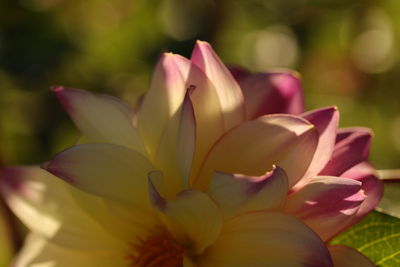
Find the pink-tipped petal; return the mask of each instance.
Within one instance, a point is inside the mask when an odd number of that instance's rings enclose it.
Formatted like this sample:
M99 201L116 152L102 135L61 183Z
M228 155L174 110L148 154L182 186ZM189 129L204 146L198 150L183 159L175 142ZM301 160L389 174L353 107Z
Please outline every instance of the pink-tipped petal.
M56 96L86 139L91 142L100 142L116 144L131 148L145 155L144 146L138 135L137 130L133 124L134 111L127 104L117 99L110 96L100 95L95 95L86 91L61 87L55 87L53 90Z
M332 258L333 264L334 267L352 267L356 266L369 267L373 267L376 265L372 262L365 256L360 252L353 248L341 245L331 245L333 246L328 246L329 253L330 253Z
M334 149L331 159L320 173L320 175L326 175L339 176L347 170L359 163L360 163L366 160L368 156L372 137L372 133L370 129L364 128L358 127L360 128L347 128L339 129L336 139L336 143Z
M184 99L187 89L190 85L188 79L191 67L190 60L178 55L168 53L162 55L156 67L152 80L150 89L146 94L141 105L138 115L138 125L139 131L145 142L151 156L155 156L161 137L169 121L176 113L179 109Z
M296 188L300 188L303 185L308 182L308 180L316 176L324 167L330 159L332 155L334 149L336 137L337 129L339 121L339 113L336 107L328 107L315 110L302 114L302 117L306 119L315 126L319 134L319 140L317 148L312 161L304 177L299 182L296 186Z
M216 201L226 217L230 217L240 213L261 210L275 210L281 208L285 200L288 190L288 184L287 177L283 169L274 166L272 171L260 177L249 177L241 175L228 174L216 172L213 176L207 193Z
M224 128L229 129L242 122L244 118L243 94L239 86L232 75L219 58L208 42L198 41L192 53L191 61L204 72L214 85L217 92L222 109L224 118Z
M279 166L286 172L289 182L289 187L294 186L305 173L310 163L318 143L318 134L314 127L308 122L302 118L291 115L266 115L255 120L246 122L228 132L214 145L205 161L197 179L193 180L192 184L195 188L206 189L214 171L218 171L228 173L237 173L252 176L261 176L271 169L273 164Z
M366 197L361 186L361 182L350 179L338 177L316 177L298 191L288 196L284 211L295 216L304 222L314 230L325 241L330 239L336 234L344 229L356 214Z
M222 215L217 205L212 201L208 195L202 192L193 190L185 190L181 192L173 199L169 200L164 198L158 191L158 186L154 184L154 177L150 177L149 182L150 199L154 207L161 212L161 218L164 225L170 233L180 245L191 248L194 253L200 254L217 239L222 228L223 220Z
M377 178L375 169L367 162L363 162L351 168L341 175L341 177L350 178L361 182L363 191L367 198L361 205L355 217L349 222L349 226L353 225L359 221L363 218L378 205L383 195L383 188L382 181Z
M266 114L278 113L301 114L304 110L304 103L301 85L297 74L292 72L273 72L269 73L261 73L253 75L249 75L239 80L239 83L242 88L245 102L246 118L250 120Z
M264 266L285 267L289 266L298 267L304 266L315 267L325 267L332 266L331 258L325 245L316 234L300 221L290 216L281 213L269 212L253 212L237 216L226 222L223 230L217 241L211 246L199 260L199 266L206 267L255 266Z
M55 156L52 160L42 165L45 170L62 179L74 186L82 190L95 195L123 202L136 207L141 207L150 209L150 205L147 200L147 192L143 189L147 188L147 174L155 168L140 154L124 147L110 144L83 144L68 149Z

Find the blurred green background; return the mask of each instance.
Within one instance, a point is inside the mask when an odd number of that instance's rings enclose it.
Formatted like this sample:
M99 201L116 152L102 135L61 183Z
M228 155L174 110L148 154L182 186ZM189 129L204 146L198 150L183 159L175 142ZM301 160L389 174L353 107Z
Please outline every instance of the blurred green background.
M138 96L147 90L154 65L162 51L171 51L189 57L196 39L209 41L226 63L243 66L255 72L276 68L294 68L302 74L307 109L336 104L341 112L341 126L369 126L376 132L371 155L371 160L377 168L400 168L400 64L399 59L400 15L400 0L355 0L351 1L329 0L224 0L166 0L162 1L150 0L127 1L123 0L0 0L0 154L3 165L37 164L48 159L55 153L75 143L78 138L78 133L48 88L53 85L62 85L120 96L133 103Z

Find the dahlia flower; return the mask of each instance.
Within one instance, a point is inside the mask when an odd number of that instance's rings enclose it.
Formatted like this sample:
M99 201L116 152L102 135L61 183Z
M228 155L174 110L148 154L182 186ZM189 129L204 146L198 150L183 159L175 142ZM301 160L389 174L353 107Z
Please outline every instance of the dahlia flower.
M339 245L329 246L327 242L337 234L359 220L376 206L381 196L381 186L371 166L366 162L372 133L366 128L338 128L339 113L336 107L327 107L304 113L303 98L298 75L290 71L250 74L242 69L227 69L207 42L197 42L190 60L178 55L167 53L162 55L155 70L150 89L136 108L115 98L57 86L53 91L83 135L80 144L67 149L39 167L13 167L3 170L1 176L1 188L10 207L30 230L23 248L15 260L14 266L272 266L374 266L365 256L351 248Z

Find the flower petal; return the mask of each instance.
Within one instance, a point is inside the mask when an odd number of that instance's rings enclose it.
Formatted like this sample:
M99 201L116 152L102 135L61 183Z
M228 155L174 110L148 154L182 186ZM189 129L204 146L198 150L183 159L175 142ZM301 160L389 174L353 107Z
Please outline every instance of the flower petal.
M173 237L183 246L191 248L194 253L199 254L216 240L221 230L223 221L221 212L215 203L210 199L208 195L202 192L193 190L186 190L179 193L175 199L167 200L160 195L155 185L158 181L153 182L150 176L149 182L150 192L150 198L153 204L162 214L162 220L164 224Z
M79 266L94 267L122 266L126 265L127 261L124 257L124 254L116 248L113 250L104 250L92 251L89 253L85 251L67 248L61 246L50 242L39 235L30 233L28 236L22 249L11 266L18 267L36 266L45 267L50 267L54 266L61 267Z
M169 121L161 140L157 153L156 162L157 167L163 170L163 174L168 181L166 183L166 196L170 197L174 196L185 188L187 188L192 166L192 162L195 154L196 136L196 122L192 103L188 93L187 93L184 101L181 107L174 117Z
M308 180L316 176L324 167L330 159L332 155L334 149L336 137L337 130L339 121L339 113L336 107L328 107L315 110L302 114L302 117L306 119L315 126L319 134L319 140L317 148L312 161L304 177L296 185L296 189L308 182Z
M383 194L383 187L382 183L378 178L375 170L372 165L366 162L361 162L363 163L358 164L345 172L340 176L343 177L350 178L362 182L362 189L367 197L363 202L358 210L356 215L353 219L349 224L349 226L359 221L379 204Z
M134 151L124 147L110 144L82 144L66 150L57 155L49 162L43 164L43 168L74 186L85 191L95 195L123 202L138 208L150 209L150 204L147 200L147 175L149 171L154 170L154 167L140 154Z
M110 232L96 221L86 214L75 201L70 193L75 189L64 183L52 175L43 170L38 167L15 167L4 169L1 171L0 187L5 198L9 206L14 212L30 230L49 239L54 243L68 247L72 247L80 249L108 249L120 246L120 241Z
M320 175L325 175L340 176L344 172L355 165L364 161L367 159L369 152L370 145L372 137L372 133L370 129L358 127L359 128L349 128L339 129L336 139L336 143L334 149L331 159L320 173Z
M261 73L253 75L249 75L238 80L241 88L242 88L244 97L246 114L246 119L250 120L266 114L278 113L301 114L304 110L304 103L301 85L298 74L293 72L287 71L289 72L281 72Z
M365 256L360 252L359 252L353 248L341 245L335 245L331 246L328 246L329 251L331 255L333 263L335 267L352 267L357 266L368 267L372 267L376 266Z
M211 267L216 266L220 267L227 266L272 266L276 267L297 266L313 266L315 267L332 266L330 256L324 244L315 233L302 223L293 217L281 213L265 212L255 212L241 215L234 218L226 222L223 231L217 241L207 249L203 256L199 260L199 266L204 266Z
M240 175L236 175L217 172L213 175L208 192L208 193L216 202L221 209L226 217L233 216L240 213L258 210L268 210L281 208L285 200L288 190L288 183L286 173L280 168L274 166L272 171L260 177L248 177Z
M194 64L204 71L204 72L214 85L218 94L224 116L224 128L229 129L244 121L244 116L243 95L239 86L229 71L222 62L208 43L202 41L198 41L192 53L191 60Z
M289 187L293 186L305 173L311 161L318 142L318 134L314 127L308 122L302 118L290 115L266 115L255 120L246 122L228 132L214 145L204 163L203 167L198 175L196 180L191 181L193 187L203 190L207 189L208 184L214 171L218 171L228 173L238 173L251 176L259 176L264 174L271 169L274 164L280 166L287 174L289 181Z
M360 182L350 179L338 177L316 177L298 191L291 194L287 199L284 211L293 215L303 221L315 231L324 240L328 240L346 227L348 223L357 212L361 204L366 198L362 189Z
M95 95L85 91L60 87L55 87L53 90L59 100L74 122L86 138L91 142L101 142L117 144L131 148L141 153L145 154L144 146L138 135L137 131L133 124L134 112L127 104L119 100L109 96L99 95Z
M188 87L188 77L191 67L190 61L182 56L166 53L161 56L153 76L150 89L145 96L141 105L138 115L138 126L140 134L145 142L150 155L155 156L160 139L169 120L176 114L182 103Z

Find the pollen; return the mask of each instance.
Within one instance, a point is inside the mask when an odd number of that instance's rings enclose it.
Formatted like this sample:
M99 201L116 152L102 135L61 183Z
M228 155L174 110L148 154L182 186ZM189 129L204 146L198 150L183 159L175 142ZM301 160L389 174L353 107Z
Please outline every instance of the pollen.
M131 262L132 266L143 267L179 267L183 266L183 260L185 252L185 249L175 242L170 236L165 233L157 233L156 235L152 235L144 239L139 239L138 244L133 245L130 247L134 250L129 253L127 258Z

